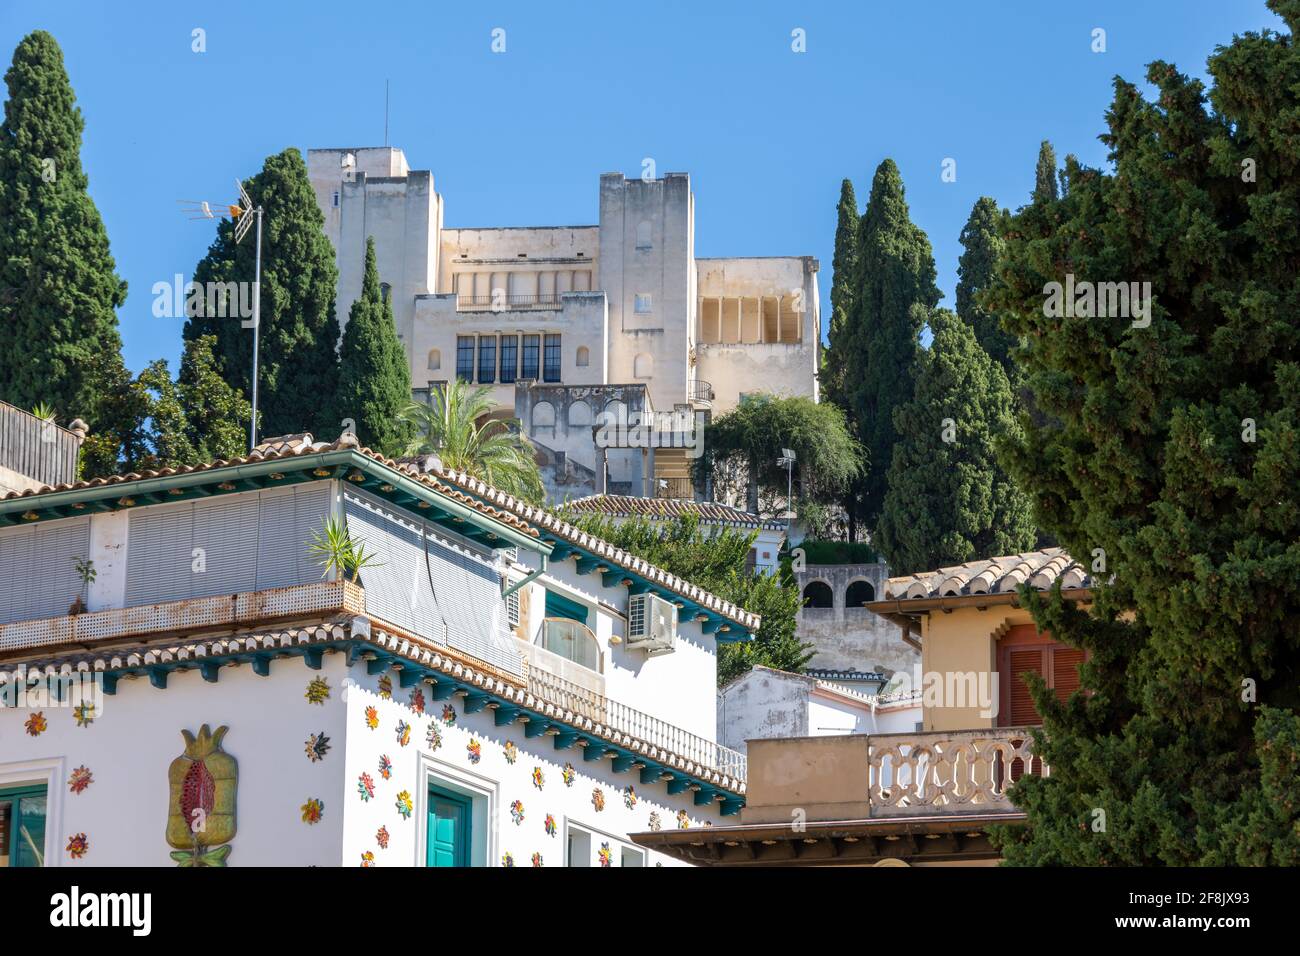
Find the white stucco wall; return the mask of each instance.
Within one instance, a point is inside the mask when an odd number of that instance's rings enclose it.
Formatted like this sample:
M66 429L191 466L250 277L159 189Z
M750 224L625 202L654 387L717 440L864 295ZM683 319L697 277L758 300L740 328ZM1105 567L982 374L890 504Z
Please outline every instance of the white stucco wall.
M146 678L121 679L115 695L103 697L102 713L85 728L77 725L71 705L0 708L0 789L27 783L47 783L50 801L46 829L47 866L174 866L165 837L169 802L168 767L184 751L183 728L197 734L202 724L230 727L222 748L238 761L236 832L228 862L230 866L335 865L342 859L346 712L338 698L345 669L343 655L327 654L320 671L309 670L299 658L275 662L268 677L256 676L249 665L222 668L218 683L206 683L197 670L170 673L166 689L154 688ZM309 680L318 675L328 680L334 696L322 706L311 704L303 697ZM304 749L307 736L324 731L332 747L321 762L309 762ZM301 823L301 806L312 796L325 802L323 819L315 826ZM93 773L93 782L79 795L69 792L68 778L82 764ZM85 832L90 847L83 859L73 861L65 849L71 835ZM33 737L23 725L37 710L44 715L49 729Z

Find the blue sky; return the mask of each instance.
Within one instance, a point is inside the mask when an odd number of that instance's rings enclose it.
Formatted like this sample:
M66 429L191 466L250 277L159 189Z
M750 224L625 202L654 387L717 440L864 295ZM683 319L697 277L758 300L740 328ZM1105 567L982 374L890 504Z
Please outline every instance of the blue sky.
M137 370L154 357L179 358L181 320L152 317L152 283L190 274L214 235L210 225L186 221L176 199L229 197L235 177L254 174L265 156L287 147L383 145L385 78L391 82L390 143L403 148L413 167L432 170L451 227L596 223L600 172L639 174L643 157L654 157L658 172L689 171L696 196L696 251L698 256L817 255L825 320L839 183L848 175L864 204L875 165L891 155L902 169L913 219L931 236L946 306L953 306L959 232L975 199L986 193L1012 209L1027 199L1040 140L1095 165L1105 161L1099 134L1115 74L1142 82L1146 62L1160 57L1199 77L1213 48L1241 31L1283 26L1258 0L1014 0L824 3L511 3L155 2L123 3L4 0L0 5L0 60L7 67L13 48L25 33L43 27L59 39L86 124L82 159L130 295L120 312L127 364ZM957 181L941 182L941 163L949 156L957 161ZM191 52L191 30L206 29L207 53ZM806 30L807 53L791 52L791 30ZM506 29L506 53L491 52L491 31ZM1096 27L1106 30L1106 53L1090 51Z

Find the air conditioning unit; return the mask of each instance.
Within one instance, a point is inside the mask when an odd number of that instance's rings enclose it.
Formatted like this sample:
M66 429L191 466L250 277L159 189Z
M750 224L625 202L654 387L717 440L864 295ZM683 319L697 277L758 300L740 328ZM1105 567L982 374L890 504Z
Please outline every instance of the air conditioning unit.
M677 621L677 609L675 605L653 594L631 595L629 602L627 645L629 649L644 650L651 656L674 652Z

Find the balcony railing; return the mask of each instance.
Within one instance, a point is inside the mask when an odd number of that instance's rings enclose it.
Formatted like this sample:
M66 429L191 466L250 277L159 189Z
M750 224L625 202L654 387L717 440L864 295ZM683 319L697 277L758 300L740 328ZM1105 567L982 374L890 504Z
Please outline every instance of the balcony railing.
M37 486L70 483L76 480L77 460L81 440L70 431L9 404L0 401L0 466L32 480Z
M984 815L1010 814L1020 812L1005 795L1008 787L1022 774L1031 770L1048 776L1050 770L1032 755L1032 739L1027 728L998 728L994 729L871 735L869 739L869 800L871 817L892 817L977 814Z
M703 404L711 404L715 398L715 394L712 385L706 381L696 379L689 382L689 397L692 402Z
M648 744L651 752L647 755L671 765L687 762L681 769L689 771L691 763L742 783L746 778L747 768L745 755L623 704L543 670L530 667L527 688L529 693L598 726Z
M457 294L456 305L457 311L502 311L540 309L556 309L562 306L562 297L558 294L510 295L469 296Z
M691 478L673 478L659 478L655 480L655 497L659 498L683 500L694 500L694 486Z

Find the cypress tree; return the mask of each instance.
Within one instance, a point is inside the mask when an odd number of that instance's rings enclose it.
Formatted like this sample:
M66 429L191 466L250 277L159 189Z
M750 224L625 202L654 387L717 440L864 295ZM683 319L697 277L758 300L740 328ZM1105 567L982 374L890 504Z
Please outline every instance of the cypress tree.
M830 296L831 315L828 339L829 347L823 356L822 385L827 399L845 407L842 383L845 325L852 310L853 288L857 278L857 238L859 215L852 181L846 178L842 182L837 212L837 225L833 258L833 272Z
M410 366L405 351L397 335L391 304L382 294L373 238L367 238L362 294L352 305L341 344L337 415L341 419L353 419L358 440L364 445L391 456L403 454L415 432L401 414L411 400Z
M1031 549L1036 538L1028 500L1013 484L994 456L994 437L1000 435L1018 435L1011 389L1002 367L982 350L969 326L948 310L936 309L926 317L934 339L918 360L914 397L893 412L899 437L894 447L877 543L893 574L905 574Z
M323 230L323 220L300 152L292 148L267 158L261 171L243 184L253 202L264 208L259 371L259 412L263 424L258 434L270 436L308 431L326 440L336 437L342 428L333 411L338 377L337 347L339 331L335 316L337 273L334 250ZM209 334L215 337L214 356L226 382L251 397L252 333L232 307L223 318L208 302L195 300L195 313L186 322L184 336L187 341ZM243 289L251 290L255 271L255 240L251 232L236 245L233 222L221 221L215 241L195 268L194 281L206 287L207 282L248 283Z
M8 93L0 135L0 325L6 345L0 351L0 397L25 409L43 401L66 418L82 417L94 433L118 429L105 393L129 379L120 357L121 344L115 310L126 300L126 284L117 276L105 227L88 192L88 179L81 165L80 152L84 122L65 69L60 48L50 33L35 31L19 42L5 77Z
M866 210L860 219L857 248L858 261L852 313L846 324L842 359L845 398L871 466L857 488L858 515L873 529L879 517L887 485L886 472L897 437L892 411L911 396L913 367L916 362L925 310L936 305L941 295L936 285L936 272L929 240L923 231L911 222L899 171L892 159L885 159L877 168Z
M956 310L961 319L971 327L979 344L987 354L1000 364L1007 377L1014 383L1019 373L1009 355L1016 340L999 326L997 317L982 307L979 298L992 282L997 259L1003 247L1003 241L998 233L999 212L995 200L982 196L974 205L960 236L963 251L959 260L956 293Z
M1148 102L1135 85L1118 78L1104 136L1114 172L1066 163L1067 195L1053 203L1034 202L1015 215L990 305L1027 344L1020 354L1029 387L1052 421L1045 427L1028 421L1024 439L1008 443L1007 463L1050 531L1094 574L1093 606L1082 612L1056 595L1024 597L1039 626L1091 655L1079 673L1089 692L1060 703L1038 681L1034 697L1044 721L1039 746L1052 774L1021 779L1011 794L1027 815L1026 827L998 834L1011 864L1122 865L1295 865L1300 862L1300 807L1295 798L1300 761L1300 412L1300 202L1300 170L1291 141L1276 134L1300 111L1300 54L1295 46L1300 0L1269 0L1292 33L1265 31L1237 36L1209 57L1210 90L1159 60L1146 71L1159 101ZM1045 316L1044 301L1070 273L1077 282L1151 282L1147 306L1103 318Z
M1040 149L1036 166L1036 178L1033 196L1035 202L1049 201L1059 198L1057 183L1057 167L1054 149L1049 140L1043 140L1040 145Z

